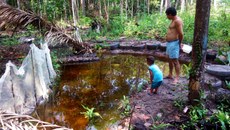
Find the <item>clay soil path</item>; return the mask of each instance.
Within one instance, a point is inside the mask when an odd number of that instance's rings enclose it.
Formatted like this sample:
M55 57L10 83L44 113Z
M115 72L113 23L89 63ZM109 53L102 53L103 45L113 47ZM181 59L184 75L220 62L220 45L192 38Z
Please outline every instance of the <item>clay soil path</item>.
M164 79L163 84L159 89L158 94L149 95L148 92L149 92L149 88L147 87L141 92L133 94L133 96L131 96L130 102L133 110L132 111L132 116L130 117L125 118L122 122L119 127L119 129L123 130L127 130L129 126L129 125L134 126L136 130L147 130L153 128L152 124L155 124L157 126L164 124L176 124L163 129L171 130L175 130L179 129L175 126L189 119L187 118L186 113L182 113L184 108L180 108L179 102L180 103L184 103L188 101L188 91L187 87L189 81L185 78L180 78L180 83L173 85L171 79ZM174 105L178 105L177 107Z

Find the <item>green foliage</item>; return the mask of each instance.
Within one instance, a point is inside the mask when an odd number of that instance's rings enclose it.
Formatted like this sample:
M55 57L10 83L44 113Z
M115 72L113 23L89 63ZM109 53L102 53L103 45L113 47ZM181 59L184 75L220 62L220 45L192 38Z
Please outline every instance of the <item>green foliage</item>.
M176 99L173 103L174 106L178 108L180 109L178 110L182 110L183 109L185 105L185 101L180 97Z
M82 105L82 107L87 111L83 112L79 112L85 116L85 118L89 119L90 122L93 123L95 118L95 117L99 117L102 118L102 117L98 112L94 112L95 108L89 108L86 106Z
M125 96L123 96L123 98L120 103L119 108L120 110L121 108L122 112L121 114L124 116L128 116L131 112L131 106L129 100L129 98Z
M163 130L168 127L172 125L169 124L161 123L157 125L153 124L151 128L149 129L154 130Z
M217 10L212 10L211 12L209 24L209 34L208 32L209 37L209 41L219 41L230 42L230 37L229 39L230 33L229 33L230 31L230 25L227 23L230 23L230 17L229 12L227 15L227 11L226 8L220 8Z
M230 81L228 82L229 81L225 81L226 86L229 90L230 88Z
M187 79L189 79L190 71L192 68L192 63L187 64L189 65L183 64L182 67L183 69L181 70L183 70L185 75Z
M85 27L89 27L91 25L92 19L91 19L88 17L82 16L81 18L80 16L79 24L80 26Z
M192 125L194 123L198 123L200 120L205 119L205 118L207 115L208 110L203 107L199 107L195 106L196 107L193 107L191 111L189 113Z
M221 129L223 130L227 130L227 125L230 125L230 120L229 113L221 111L219 111L215 114L218 120L218 121L221 125Z
M7 46L11 46L19 44L18 38L14 36L15 37L6 37L2 39L1 38L0 44L3 45Z
M228 45L225 45L221 47L218 49L218 57L214 60L217 62L221 64L225 64L228 65L226 64L230 65L230 49ZM224 58L221 58L222 57Z
M51 51L51 56L53 67L56 73L58 73L58 77L60 73L60 68L61 66L58 62L58 58L57 53L59 52L55 51Z

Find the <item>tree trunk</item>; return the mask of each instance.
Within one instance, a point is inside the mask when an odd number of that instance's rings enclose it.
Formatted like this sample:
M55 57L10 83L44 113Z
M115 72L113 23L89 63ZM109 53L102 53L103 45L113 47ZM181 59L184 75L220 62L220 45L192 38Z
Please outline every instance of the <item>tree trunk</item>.
M140 5L139 0L137 0L137 12L136 10L137 14L138 15L139 15Z
M126 10L126 20L128 17L128 0L126 0L126 8L125 6Z
M165 9L169 8L171 5L171 4L170 0L165 0Z
M123 14L123 2L124 4L123 0L120 0L120 15L122 18Z
M82 10L82 14L84 17L86 13L85 12L85 7L86 3L85 5L85 0L81 0Z
M63 4L64 12L64 20L67 21L67 11L66 4L66 0L64 0Z
M181 11L180 9L181 13L184 12L185 8L185 0L181 0Z
M160 7L160 14L162 14L163 10L164 0L161 0Z
M149 15L150 11L150 0L147 0L147 12Z
M193 58L192 64L192 68L190 74L189 88L189 92L188 96L190 103L192 103L194 105L198 103L199 102L195 101L200 99L200 87L203 86L203 75L204 65L206 57L207 48L208 36L208 29L210 13L210 8L211 0L197 0L196 3L196 8L195 25L194 34L193 45L192 60Z
M103 0L104 4L105 15L107 23L109 23L109 16L107 8L106 0Z
M97 1L100 3L98 3L99 5L99 17L102 18L102 9L101 0Z
M73 16L74 26L77 26L78 20L78 10L76 0L72 0L72 12Z
M20 8L20 0L17 0L17 6L19 10Z
M181 0L176 0L175 3L175 7L177 10L179 3L179 1Z
M134 13L134 1L132 0L131 11L131 16L133 19Z
M217 10L217 0L214 0L213 3L214 9Z

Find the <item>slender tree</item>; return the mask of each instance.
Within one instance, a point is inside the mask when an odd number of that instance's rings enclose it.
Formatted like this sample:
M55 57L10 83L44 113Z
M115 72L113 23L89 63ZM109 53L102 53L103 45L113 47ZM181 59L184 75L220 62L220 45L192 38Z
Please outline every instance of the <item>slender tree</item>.
M126 20L128 17L128 0L126 0L125 5L126 16Z
M99 7L99 17L102 18L102 7L101 0L98 1Z
M17 0L17 6L19 10L20 8L20 0Z
M161 0L160 7L160 14L162 14L163 10L164 0Z
M192 68L190 74L189 88L189 92L188 97L190 102L194 105L197 103L195 99L199 100L200 98L200 89L202 85L203 87L203 75L204 65L206 57L207 48L208 36L208 29L210 13L211 0L197 0L196 3L196 8L195 23L194 36L193 43L192 62Z
M106 0L103 0L104 6L105 15L107 23L109 23L109 15L107 7Z
M86 1L85 0L81 0L82 11L82 15L85 16L86 12L85 14L86 9L85 11L86 5Z
M79 19L78 16L78 9L77 5L76 0L72 0L72 15L73 13L72 17L73 15L74 26L77 26L78 20Z
M124 1L122 0L120 0L120 12L121 18L123 15L123 7Z
M184 12L185 8L185 0L181 0L181 11L180 9L181 13Z

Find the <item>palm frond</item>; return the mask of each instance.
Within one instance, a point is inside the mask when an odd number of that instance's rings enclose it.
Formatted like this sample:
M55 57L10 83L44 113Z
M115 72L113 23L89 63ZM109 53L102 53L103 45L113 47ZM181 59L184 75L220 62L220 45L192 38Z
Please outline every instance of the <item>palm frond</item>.
M39 29L45 29L46 31L46 33L44 34L50 43L51 44L55 45L58 44L65 44L69 45L73 47L75 51L85 53L92 53L92 49L91 48L88 44L84 44L83 42L80 42L62 31L62 29L52 23L47 21L39 16L31 12L26 12L22 10L15 8L12 7L8 5L2 4L0 4L0 26L7 28L15 28L15 30L18 28L24 28L28 25L30 24L38 28Z
M0 128L3 128L5 130L13 130L11 129L18 130L29 130L34 129L32 130L43 129L49 129L60 130L58 129L65 130L73 130L69 128L68 128L53 124L36 119L28 115L23 115L12 113L7 113L0 111Z

